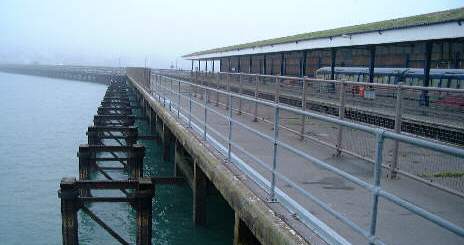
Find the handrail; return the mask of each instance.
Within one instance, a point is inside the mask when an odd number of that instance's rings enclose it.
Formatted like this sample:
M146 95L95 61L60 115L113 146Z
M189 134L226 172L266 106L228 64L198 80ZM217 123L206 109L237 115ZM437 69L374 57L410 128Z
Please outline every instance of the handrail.
M232 118L230 113L232 104L229 105L229 116L223 116L229 121L229 136L222 135L216 130L209 128L213 133L220 135L221 139L228 142L228 157L230 161L231 146L254 158L253 154L242 148L230 138L232 125L244 128L278 146L282 147L307 160L369 191L372 197L369 229L365 230L358 226L338 212L332 209L312 194L308 192L276 170L277 159L275 154L278 148L274 147L274 163L272 167L263 166L272 173L271 183L267 191L272 199L282 197L274 195L277 187L273 184L276 178L280 178L299 192L316 203L322 208L363 236L372 244L384 244L376 235L378 200L380 196L413 213L459 236L464 237L464 228L450 222L412 203L382 189L380 182L382 163L383 143L385 139L391 139L459 157L464 159L464 150L459 148L430 141L369 126L351 122L337 118L301 110L290 106L282 105L277 102L267 101L252 97L234 93L158 74L153 74L154 78L150 86L154 85L154 89L144 87L144 89L154 92L159 101L169 101L169 108L174 107L178 114L177 120L182 118L178 116L183 107L174 100L174 95L187 99L204 109L205 119L208 111L218 112L210 108L207 103L207 91L221 94L227 97L230 103L232 98L235 98L272 107L275 113L274 124L278 126L280 110L291 112L311 118L368 133L376 137L376 149L374 163L374 184L369 183L349 173L334 167L328 163L279 140L276 129L274 137L268 136ZM188 86L197 89L204 90L204 103L198 102L184 92L180 93L167 85L165 81L169 81ZM199 129L207 142L211 137L207 136L208 124L206 120L202 121L193 115L190 109L186 118L195 117L198 122L203 124ZM167 98L165 91L171 94L171 98ZM280 200L287 204L293 200ZM287 207L291 210L296 207ZM163 90L162 95L158 89Z

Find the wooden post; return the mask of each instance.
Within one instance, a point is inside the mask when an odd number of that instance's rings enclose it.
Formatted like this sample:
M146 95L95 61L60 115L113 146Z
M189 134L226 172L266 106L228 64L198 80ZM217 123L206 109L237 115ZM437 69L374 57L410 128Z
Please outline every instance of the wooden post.
M137 229L136 234L136 245L151 245L152 233L152 200L154 192L154 186L150 178L140 178L139 181L138 188L136 193L137 199L135 203Z
M76 178L62 178L60 185L60 189L58 195L61 200L62 229L62 245L79 245L78 236L78 225L77 212L82 205L78 199L79 193L76 182Z
M88 144L91 145L99 145L101 144L100 133L96 128L95 126L89 126L87 132L88 140Z
M207 181L206 177L198 165L198 160L195 159L194 162L193 197L193 219L195 224L200 225L206 225L206 197Z
M133 145L137 143L138 132L137 127L133 126L130 126L127 131L126 140L126 145L129 146Z
M90 173L92 162L96 160L91 160L91 158L95 155L91 150L88 144L81 144L79 147L78 155L79 161L79 180L88 180L90 176ZM86 188L82 188L78 191L80 191L80 196L82 197L86 197L91 196L90 190Z
M127 164L129 175L129 179L137 179L142 177L143 175L143 159L145 155L145 148L143 145L139 144L134 144L131 149L128 153L128 160Z

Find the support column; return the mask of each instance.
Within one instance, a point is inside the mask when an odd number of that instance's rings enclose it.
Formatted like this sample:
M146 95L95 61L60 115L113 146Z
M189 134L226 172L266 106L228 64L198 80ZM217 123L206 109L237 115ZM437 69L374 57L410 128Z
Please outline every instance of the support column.
M88 143L90 145L100 145L101 143L100 134L97 130L95 126L89 126L87 131Z
M193 220L196 225L206 225L206 201L207 181L206 177L198 165L198 160L194 159L194 166L193 193Z
M137 199L135 204L137 229L136 232L136 245L151 245L152 233L152 200L154 192L154 186L150 178L140 178L137 193Z
M166 161L170 161L171 159L171 150L170 152L172 141L172 135L168 127L164 124L163 125L163 160Z
M423 86L425 87L429 87L430 81L431 58L431 57L433 45L433 42L428 40L425 44L425 48L424 67L424 77ZM420 98L421 105L428 107L429 105L429 99L428 90L422 90L421 99Z
M142 177L143 175L143 159L145 155L145 148L143 145L139 144L134 144L131 149L128 153L128 160L127 164L129 176L129 179L137 179Z
M235 212L234 234L234 239L233 244L236 245L259 245L260 243L245 223L241 220L239 215L238 212Z
M137 127L133 126L130 126L127 131L126 140L126 145L128 146L135 145L137 143L138 133Z
M285 75L284 72L285 74L285 69L284 65L285 67L284 60L284 54L282 51L281 55L280 68L280 75Z
M78 199L79 192L77 186L75 178L62 178L60 185L60 189L58 195L61 200L62 229L62 245L79 245L78 236L78 225L77 212L80 208L81 204Z
M336 50L335 48L331 48L331 72L330 79L333 80L335 79L335 73L336 57Z
M375 62L376 46L374 45L370 45L369 48L370 55L369 56L369 83L373 83L374 81L374 72Z

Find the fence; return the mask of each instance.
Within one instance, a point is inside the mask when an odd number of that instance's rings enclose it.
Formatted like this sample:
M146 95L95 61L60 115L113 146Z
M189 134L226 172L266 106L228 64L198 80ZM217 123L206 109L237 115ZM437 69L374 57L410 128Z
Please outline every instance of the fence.
M156 70L159 74L186 80L214 88L251 96L255 98L276 101L306 111L311 111L366 125L376 126L399 133L416 136L460 147L464 146L464 89L430 88L412 86L384 84L370 84L355 82L266 75L234 73L205 73L165 70ZM447 157L442 154L415 149L406 148L398 142L389 141L385 143L389 150L384 157L385 161L384 166L389 169L388 176L395 179L400 174L464 197L464 165L460 159ZM351 130L339 127L336 136L327 132L328 128L312 126L304 116L289 113L287 120L280 127L295 134L303 140L312 140L336 149L338 153L346 153L374 163L374 151L366 149L371 142L362 134L353 135ZM263 120L272 125L258 103L243 103L240 98L237 112L251 115L256 120ZM227 97L216 94L214 100L220 104L227 104ZM428 98L428 105L424 105L424 95ZM362 142L355 145L351 142Z
M276 101L272 102L260 99L262 96L261 91L248 96L227 92L232 90L230 78L224 82L213 83L207 80L200 82L206 85L217 85L212 87L205 86L156 74L150 84L145 83L141 86L149 92L178 119L193 129L206 140L214 145L227 156L228 160L238 166L268 192L271 200L277 200L295 212L302 221L316 230L319 235L332 243L345 244L346 240L309 213L303 205L309 200L372 244L384 244L376 234L379 201L380 197L449 231L462 238L464 234L463 228L429 212L388 191L381 187L382 171L382 164L385 165L385 145L395 142L455 158L461 163L464 156L464 150L400 134L306 111L278 103L281 96L275 96ZM299 115L298 121L310 121L306 127L320 124L330 130L334 127L343 134L350 133L374 143L373 153L368 142L362 146L366 154L371 154L374 164L371 176L357 176L333 166L333 164L309 154L303 148L293 145L282 130L284 126L291 130L290 115ZM371 201L367 229L325 202L323 196L312 193L304 186L295 181L289 174L286 164L297 158L294 162L309 162L360 187L369 193ZM253 138L253 142L258 138L270 144L272 150L261 154L247 150L237 132L245 129L248 139ZM272 135L267 134L262 130L233 117L234 112L248 114L254 119L258 117L273 123ZM319 140L329 146L338 141L337 137L328 136ZM227 109L227 115L211 107L216 104L223 104ZM343 146L347 137L343 137L341 144L334 149L343 152L347 151ZM215 124L223 126L213 127L210 121L222 118L225 123ZM286 186L292 187L291 193L280 190ZM298 171L305 171L305 164L297 166ZM266 170L269 177L263 177ZM308 135L316 138L322 134L316 134L316 136ZM243 85L248 81L242 81ZM227 91L221 89L227 87Z

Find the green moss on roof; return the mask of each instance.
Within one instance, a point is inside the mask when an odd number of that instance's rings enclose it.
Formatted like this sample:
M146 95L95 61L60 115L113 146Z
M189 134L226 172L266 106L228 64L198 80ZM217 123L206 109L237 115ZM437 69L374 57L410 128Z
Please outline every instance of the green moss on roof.
M271 45L286 43L319 38L326 38L334 36L339 36L345 34L351 34L375 31L389 30L416 26L427 25L460 20L464 20L464 8L458 8L445 11L435 12L426 14L407 17L388 20L357 25L337 28L327 30L305 33L294 35L258 41L235 45L195 52L182 57L187 57L235 50L249 48Z

